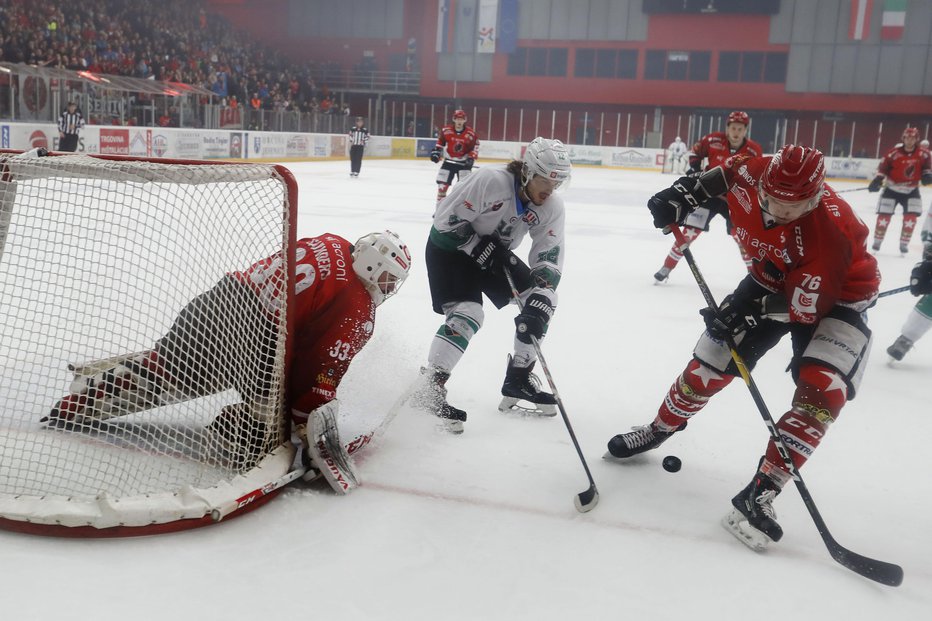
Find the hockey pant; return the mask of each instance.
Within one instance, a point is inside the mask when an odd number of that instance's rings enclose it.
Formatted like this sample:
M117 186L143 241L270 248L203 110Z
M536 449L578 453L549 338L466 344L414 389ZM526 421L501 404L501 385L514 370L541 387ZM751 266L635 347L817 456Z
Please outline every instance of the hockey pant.
M444 250L428 240L425 253L433 310L445 317L444 323L439 327L432 342L428 359L430 365L438 370L449 373L459 361L473 336L481 327L484 319L483 300L484 294L498 310L513 302L512 292L504 273L496 270L482 271L470 257L463 252ZM530 271L522 261L510 267L522 304L532 292L547 295L552 304L556 305L556 293L551 289L534 287ZM532 345L522 343L515 338L514 356L517 366L527 366L537 358Z
M75 417L108 418L232 389L237 391L252 414L263 415L259 410L267 404L278 341L276 325L269 319L259 299L249 287L227 275L207 292L195 298L182 309L168 332L148 351L77 365L71 395L66 396L52 412L53 417L67 419Z
M854 397L862 377L871 343L871 333L866 325L863 313L848 307L837 306L815 326L782 323L766 319L737 338L737 350L750 371L761 357L789 333L793 343L793 356L790 367L796 387L790 409L777 421L777 429L792 458L795 467L800 467L813 453L830 425L837 417L846 401ZM727 345L704 332L694 349L693 358L669 389L654 421L663 430L674 430L700 411L711 398L731 382L739 373ZM789 475L775 444L771 439L766 447L764 468L779 483L785 483Z

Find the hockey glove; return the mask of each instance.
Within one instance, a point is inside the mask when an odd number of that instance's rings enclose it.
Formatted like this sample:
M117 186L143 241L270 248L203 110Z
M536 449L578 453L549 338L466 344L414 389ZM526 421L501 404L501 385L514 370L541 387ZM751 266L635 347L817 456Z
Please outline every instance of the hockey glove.
M500 245L494 237L490 236L485 236L480 239L478 243L471 253L472 258L482 271L490 271L501 265L508 253L507 249Z
M885 177L882 175L878 175L868 184L868 191L872 193L874 192L878 192L881 188Z
M536 339L541 339L554 311L554 307L546 296L539 294L533 294L528 297L520 314L515 318L516 332L516 337L521 343L532 344L532 336Z
M442 151L441 147L437 146L431 150L430 155L430 160L434 163L438 163L442 158Z
M471 157L467 157L464 162L464 169L468 170L472 169L475 162L475 159Z
M926 170L922 172L921 181L922 185L928 185L932 184L932 170Z
M924 260L914 266L911 273L910 282L910 293L915 296L919 296L932 293L932 260Z
M759 299L748 299L732 295L726 296L719 308L718 315L709 307L700 310L710 336L717 340L724 340L729 336L734 338L747 330L755 327L764 319L783 322L789 321L789 316L787 300L783 294L771 294Z
M662 229L673 224L680 222L690 213L710 198L727 192L727 185L723 173L719 167L694 178L686 176L680 178L670 187L654 195L648 202L648 207L653 216L654 227Z

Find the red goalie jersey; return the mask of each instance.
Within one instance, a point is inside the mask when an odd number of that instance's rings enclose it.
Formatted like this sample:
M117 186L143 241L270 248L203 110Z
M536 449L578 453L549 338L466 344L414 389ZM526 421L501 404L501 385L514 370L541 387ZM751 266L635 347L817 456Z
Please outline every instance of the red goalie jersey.
M295 312L293 349L288 386L290 407L305 415L336 397L336 389L354 357L370 339L374 328L375 306L371 296L353 270L350 242L336 235L325 234L317 237L300 239L297 243L296 252ZM280 305L277 296L278 284L282 278L281 261L277 255L258 262L243 272L238 272L232 275L247 284L263 299L269 312L277 313Z
M458 163L464 163L467 157L477 160L479 141L474 129L465 125L463 130L458 133L453 125L445 125L440 132L436 146L443 149L445 161L450 161Z
M753 260L751 272L755 280L771 291L784 293L789 302L790 321L811 325L824 316L837 303L854 303L868 301L877 295L880 279L876 260L867 250L868 229L848 204L826 185L819 202L813 211L788 224L767 226L760 208L759 183L772 157L737 156L729 159L722 165L729 187L727 196L730 215L741 244Z

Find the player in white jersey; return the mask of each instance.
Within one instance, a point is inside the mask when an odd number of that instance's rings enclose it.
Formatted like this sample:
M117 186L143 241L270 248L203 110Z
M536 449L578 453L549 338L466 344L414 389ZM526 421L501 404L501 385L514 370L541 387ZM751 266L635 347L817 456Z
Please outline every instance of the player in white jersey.
M686 145L678 135L668 148L668 156L670 159L670 165L667 167L671 173L681 175L685 173L687 163L686 156L688 149Z
M447 404L445 383L484 320L483 293L499 310L514 300L505 270L511 273L520 297L522 310L515 320L514 354L509 356L499 410L553 416L556 412L554 395L541 391L536 377L531 372L537 357L531 337L542 340L557 303L557 289L564 260L564 207L562 198L553 192L570 179L571 163L565 146L558 140L536 138L526 149L523 160L514 160L504 167L482 167L456 186L438 207L429 236L425 256L434 311L446 317L433 338L427 362L413 397L414 404L440 417L451 432L462 432L467 413ZM527 234L532 240L527 266L510 251L519 246ZM530 402L530 407L519 406L518 401Z

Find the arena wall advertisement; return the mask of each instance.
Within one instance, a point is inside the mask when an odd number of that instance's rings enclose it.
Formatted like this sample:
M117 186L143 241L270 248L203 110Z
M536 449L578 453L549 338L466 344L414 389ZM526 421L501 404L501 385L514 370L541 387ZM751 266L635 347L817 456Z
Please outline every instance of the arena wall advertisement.
M348 139L344 134L324 134L159 128L86 126L80 135L78 151L86 153L186 159L254 159L270 160L348 158ZM575 164L626 168L661 169L665 151L658 149L581 145L567 145L572 160ZM51 123L0 123L0 148L27 150L38 146L57 151L59 139L57 127ZM426 158L436 141L425 138L371 136L367 148L367 157L396 158ZM826 171L829 178L869 179L874 176L880 160L830 157L826 159ZM521 157L525 144L517 142L482 140L479 150L479 161L507 161Z

